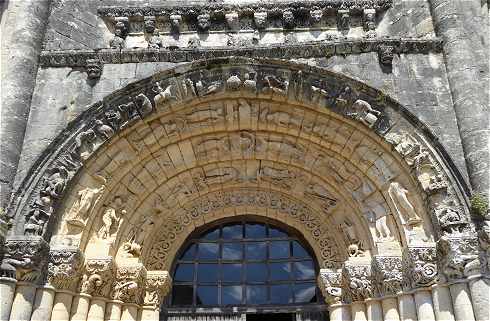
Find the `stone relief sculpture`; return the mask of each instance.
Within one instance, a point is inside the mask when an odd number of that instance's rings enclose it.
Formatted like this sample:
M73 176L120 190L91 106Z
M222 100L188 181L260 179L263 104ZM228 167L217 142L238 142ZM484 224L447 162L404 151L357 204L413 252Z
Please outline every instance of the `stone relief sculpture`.
M102 216L102 225L97 234L99 238L104 239L109 239L113 237L119 228L119 227L122 222L122 218L126 215L126 210L122 208L123 204L123 200L120 196L116 196L106 208Z
M327 304L331 305L341 302L342 293L341 274L340 272L330 271L326 269L321 269L319 273L318 279L318 283L321 285L320 288L321 291L326 300Z
M129 22L128 18L124 17L117 17L116 20L114 33L114 37L110 42L110 47L116 49L123 49L125 46L125 39L127 35Z
M87 218L90 211L93 206L97 201L105 189L107 180L103 177L99 177L103 183L99 188L92 188L88 187L77 192L78 198L73 204L69 211L68 211L66 220L67 224L82 228L85 227Z
M182 16L179 14L171 14L169 18L172 34L173 33L177 34L180 33L180 32L182 20Z
M369 224L373 239L378 242L389 242L394 241L394 237L392 232L388 225L389 213L383 208L377 207L372 210L365 213L366 218Z
M348 115L360 121L367 126L371 128L376 122L381 114L381 112L373 109L369 103L363 100L358 99L353 103L351 107L352 113L349 113Z
M403 187L400 183L396 182L392 182L389 187L388 192L395 208L398 213L404 220L406 224L411 225L416 225L420 223L421 219L417 213L414 207L408 198L408 190Z
M93 296L97 296L106 297L110 293L113 279L113 272L115 265L112 257L105 257L103 258L87 259L85 263L83 276L81 280L79 289L80 293L85 293Z
M203 32L207 32L209 29L211 25L210 19L210 15L208 14L201 14L197 16L197 26L199 31Z

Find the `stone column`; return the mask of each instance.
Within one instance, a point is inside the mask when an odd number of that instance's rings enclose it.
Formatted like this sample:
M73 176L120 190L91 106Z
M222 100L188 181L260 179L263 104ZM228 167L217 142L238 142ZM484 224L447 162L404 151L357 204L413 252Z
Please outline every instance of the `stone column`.
M349 321L353 320L351 316L350 309L348 305L342 304L337 304L329 306L329 311L330 321Z
M171 289L172 279L167 271L147 271L146 284L144 299L144 304L142 314L142 320L149 321L159 321L159 309L162 302Z
M381 305L379 300L377 299L366 299L365 304L366 302L366 310L367 320L370 321L379 321L383 320L383 313Z
M106 321L119 321L121 318L122 310L122 306L123 302L121 301L117 301L113 300L109 302L108 302L106 307L105 318Z
M459 283L454 283L448 286L451 294L454 312L456 320L475 321L476 320L474 314L472 306L471 299L467 283L463 281Z
M317 281L320 289L323 295L328 306L330 319L332 321L340 321L351 320L350 311L349 307L341 303L342 293L342 273L343 272L329 269L321 269Z
M81 293L77 295L73 298L73 302L71 312L70 321L85 321L87 320L88 312L90 304L91 296L86 294Z
M474 313L477 320L485 320L485 318L490 319L490 280L482 276L475 276L473 277L469 277L469 286L473 307Z
M414 294L415 303L419 320L430 321L435 321L435 316L433 304L431 294L429 290L425 289L418 289Z
M56 246L51 249L49 254L48 275L48 282L57 290L54 299L53 310L51 316L51 320L56 321L68 321L70 318L74 292L77 287L81 272L83 261L83 256L78 247Z
M33 308L37 286L43 278L42 272L46 264L49 250L48 244L39 236L13 236L5 242L5 254L1 267L11 275L15 275L18 282L10 314L10 320L30 320Z
M93 297L91 301L88 313L87 320L94 321L104 321L106 305L106 298L97 297Z
M22 1L9 1L7 11L3 14L6 20L5 27L2 31L2 60L2 88L0 100L2 104L1 114L2 124L0 131L0 150L3 150L0 154L0 187L2 191L0 201L0 207L6 208L16 173L28 118L32 95L34 90L38 64L38 59L41 49L49 13L50 0L24 0Z
M15 279L5 277L1 277L0 280L0 321L8 320L9 318L13 301L17 282Z
M413 296L410 294L404 293L400 293L398 296L398 300L400 319L403 321L417 321L417 313L415 307L415 302Z
M386 256L376 255L373 259L372 264L373 282L375 282L379 294L382 298L381 304L382 306L384 321L399 321L400 317L398 309L398 301L395 296L402 291L402 256Z
M448 287L446 285L436 284L432 286L432 296L435 314L436 320L439 321L455 321L454 317L454 313L452 305L452 301Z
M31 321L43 321L50 320L53 306L55 293L55 289L48 285L37 289L33 308L33 312L31 317Z
M351 302L351 316L353 320L363 321L367 320L366 309L364 304L364 300L373 296L371 277L371 262L369 258L363 257L350 257L344 264L342 272L342 283L343 295L346 301Z
M488 110L488 39L487 35L488 29L488 8L482 7L481 1L454 0L429 0L436 33L443 39L443 50L451 93L460 134L462 141L468 173L473 190L488 195L489 188L488 161L489 157L488 142L489 129Z
M147 272L144 266L136 259L125 259L125 261L118 265L116 271L115 280L112 291L111 296L113 300L118 300L124 302L122 306L121 321L137 321L139 311L138 310L139 306L143 301L145 293L144 291L146 282L146 278Z

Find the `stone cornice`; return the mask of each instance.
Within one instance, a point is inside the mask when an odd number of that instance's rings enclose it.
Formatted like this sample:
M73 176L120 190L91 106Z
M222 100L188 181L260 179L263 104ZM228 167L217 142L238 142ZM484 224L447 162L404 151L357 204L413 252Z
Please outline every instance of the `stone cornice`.
M413 38L379 38L375 39L358 39L322 42L311 42L292 45L278 45L259 47L219 48L179 49L174 50L162 49L125 49L121 50L115 49L83 50L43 51L40 57L40 66L45 67L87 67L87 60L99 59L102 64L113 64L147 62L188 62L203 59L210 59L230 56L280 58L278 59L321 58L339 55L343 56L353 54L380 52L383 46L393 46L393 54L425 54L431 52L441 52L442 42L440 38L423 39Z

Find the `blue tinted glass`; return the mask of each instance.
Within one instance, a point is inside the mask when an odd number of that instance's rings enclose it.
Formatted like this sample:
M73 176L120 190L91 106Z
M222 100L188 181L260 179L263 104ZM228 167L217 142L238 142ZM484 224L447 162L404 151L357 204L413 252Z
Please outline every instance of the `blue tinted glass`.
M237 260L242 259L243 255L242 244L240 243L224 243L223 246L222 259L227 260Z
M269 230L269 236L275 238L281 238L288 237L288 234L281 230L276 228L270 227Z
M179 264L176 269L174 277L174 281L193 281L194 264Z
M250 263L246 265L246 280L250 282L262 282L266 281L267 277L267 268L266 264L260 263Z
M296 241L293 241L293 257L298 258L309 258L310 256L306 250Z
M255 224L247 223L245 226L245 237L248 238L265 238L266 236L266 226L262 224Z
M270 272L270 279L273 281L286 280L290 279L291 271L291 267L290 263L285 262L283 263L271 263L269 264Z
M218 303L218 288L215 286L198 286L197 289L197 294L196 301L197 305L217 305Z
M183 260L193 260L195 256L196 245L194 244L193 244L182 254L180 259Z
M241 282L242 264L223 264L222 267L222 280L225 282Z
M212 240L216 240L219 239L219 228L216 229L209 232L206 232L202 237L202 239Z
M219 270L219 265L217 264L198 264L197 273L197 278L199 282L214 282L218 280Z
M213 243L200 243L198 249L198 258L201 259L216 259L218 258L219 250L219 244Z
M270 290L271 288L271 303L276 304L286 304L291 303L293 302L293 298L291 286L287 284L283 285L282 284L280 285L271 285Z
M289 258L290 249L288 241L274 241L270 243L270 258L272 259L276 259Z
M302 280L310 279L314 279L315 277L315 271L314 266L312 261L303 261L301 262L294 262L294 271L295 279Z
M246 295L247 303L252 304L260 304L267 303L267 290L266 286L252 286L248 285L246 291Z
M193 286L191 285L173 285L172 290L172 304L177 305L192 305L193 303Z
M249 242L251 243L246 243L246 258L250 260L261 260L266 259L267 254L267 250L266 243L264 242Z
M315 295L315 291L316 287L314 283L305 283L301 284L295 284L294 287L295 302L298 303L304 303L315 302L316 297Z
M241 239L243 236L243 230L242 225L227 225L229 226L224 226L222 230L223 235L223 239Z
M227 305L233 305L240 304L242 300L242 287L240 286L223 286L222 289L222 304Z

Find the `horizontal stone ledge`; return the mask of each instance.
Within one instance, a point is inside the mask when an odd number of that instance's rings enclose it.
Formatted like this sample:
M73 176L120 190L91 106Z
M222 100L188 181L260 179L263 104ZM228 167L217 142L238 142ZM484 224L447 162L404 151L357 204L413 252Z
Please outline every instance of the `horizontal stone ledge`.
M71 50L51 51L42 51L40 58L40 67L85 67L88 60L98 60L103 64L114 64L148 62L188 62L203 59L208 59L231 56L238 56L254 58L260 57L267 58L289 59L302 58L318 58L375 52L379 52L381 47L392 46L394 54L426 54L430 52L438 53L442 51L442 38L421 39L417 38L379 38L377 39L358 39L335 41L310 42L291 45L278 45L259 47L218 48L214 47L193 49L188 48L184 49L122 49Z

